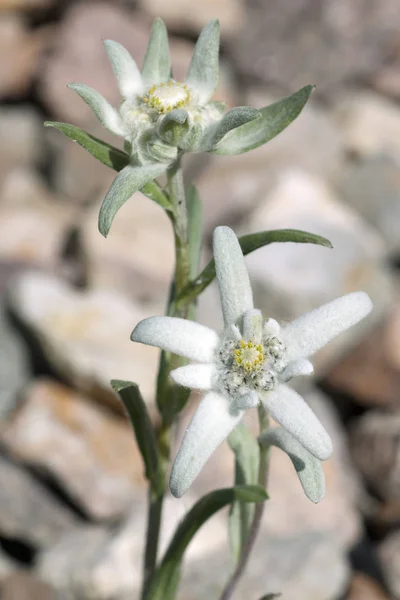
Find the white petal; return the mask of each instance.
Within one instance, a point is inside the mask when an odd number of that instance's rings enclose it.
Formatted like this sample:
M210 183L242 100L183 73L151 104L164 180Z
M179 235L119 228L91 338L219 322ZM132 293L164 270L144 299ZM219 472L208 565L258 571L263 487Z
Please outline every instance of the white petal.
M279 324L276 320L272 318L268 318L264 323L263 330L264 328L264 334L267 336L279 336L280 330L281 329Z
M170 317L150 317L140 322L133 331L131 337L132 341L138 342L159 347L164 350L195 360L202 362L213 362L214 354L219 341L218 335L212 330L195 322L183 319Z
M227 437L241 419L244 411L232 410L229 399L214 392L209 392L201 401L187 429L173 465L170 480L170 488L173 495L179 498L187 491L213 452Z
M281 427L270 429L261 435L259 439L260 443L264 445L272 445L278 447L288 455L294 466L306 496L313 502L317 503L321 501L325 494L325 477L321 461L315 457L310 453L287 431Z
M228 325L234 323L248 311L254 308L251 287L241 248L235 234L230 228L221 226L215 229L213 239L213 247L216 271L220 294L223 315L225 324Z
M364 318L372 310L372 304L368 295L363 292L354 292L332 301L310 312L295 320L281 330L281 338L288 348L286 356L288 361L303 357L309 357L338 335Z
M204 390L211 390L212 384L215 374L215 367L211 364L193 364L191 365L183 366L171 371L171 376L174 381L180 385L193 389Z
M104 44L108 56L111 62L113 70L118 82L119 90L124 99L143 93L143 86L140 72L134 60L128 51L120 43L110 40L105 40Z
M298 359L289 363L279 377L280 381L284 382L288 381L294 377L298 376L311 375L314 371L312 363L306 359Z
M72 89L85 101L95 114L103 126L116 135L123 136L125 135L125 129L117 110L109 104L101 94L92 88L83 84L76 83L72 83L67 86Z
M317 458L321 460L326 460L332 453L332 443L329 436L313 412L301 396L288 386L281 384L273 391L261 395L261 400L267 410L273 418L276 421L286 429L312 454Z

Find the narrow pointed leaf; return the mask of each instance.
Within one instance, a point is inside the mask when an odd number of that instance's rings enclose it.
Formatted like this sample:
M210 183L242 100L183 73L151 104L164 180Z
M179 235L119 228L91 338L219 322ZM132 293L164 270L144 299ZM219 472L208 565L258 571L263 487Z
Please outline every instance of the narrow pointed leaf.
M185 135L186 136L189 129L189 115L187 111L182 109L177 109L169 112L162 120L158 128L158 133L162 139L176 147Z
M281 595L280 593L276 594L277 593L271 593L273 594L268 594L263 596L260 600L273 600L277 598L281 597Z
M325 494L325 478L322 463L302 446L289 432L281 427L268 430L260 436L260 443L264 445L272 445L277 447L288 455L295 469L306 496L313 502L317 503L321 501Z
M197 41L189 68L186 83L194 88L199 94L199 102L203 104L209 101L218 85L219 79L219 35L220 29L218 20L214 19L207 24L202 31Z
M97 138L89 134L78 127L65 123L48 121L43 124L47 127L51 127L57 129L67 137L81 146L91 154L95 158L107 166L117 171L121 170L129 164L129 158L128 154Z
M190 277L194 277L198 271L200 262L200 258L202 241L203 219L203 209L201 200L197 189L193 184L189 186L187 193L188 215L188 228L189 250L189 257Z
M126 48L119 43L111 40L105 40L104 45L108 56L112 65L113 70L118 82L118 88L123 98L129 98L142 93L142 81L140 72L134 60Z
M153 489L158 489L162 483L159 470L159 464L156 440L153 426L144 401L137 384L128 381L112 380L111 385L114 390L119 396L124 405L131 423L133 427L137 443L143 459L145 467L145 473L147 478L151 483Z
M231 503L237 498L237 494L251 502L259 502L261 495L259 491L250 488L247 494L244 485L239 492L234 488L227 488L214 491L201 498L183 518L176 531L157 570L146 600L173 600L177 589L182 561L186 549L196 533L205 522L218 511Z
M311 84L302 88L292 95L259 110L262 116L259 120L247 123L227 133L212 151L213 153L221 155L233 155L247 152L268 142L282 131L299 115L309 98L314 88Z
M330 248L332 248L331 242L325 238L312 233L291 229L284 229L280 230L273 230L254 233L240 237L239 241L243 254L246 255L268 244L278 242L311 243ZM194 297L201 293L213 280L216 276L214 260L211 260L196 278L181 294L180 298Z
M259 463L259 446L254 437L243 423L239 423L228 437L228 443L235 455L235 486L246 484L251 485L255 485L258 479ZM254 514L254 505L237 500L231 506L228 522L231 552L236 563L240 556L249 533Z
M67 137L78 144L86 150L95 158L108 167L119 172L129 164L130 159L128 154L93 136L71 124L47 121L43 125L57 129ZM167 210L172 210L172 206L160 187L154 180L144 185L140 191L145 195Z
M165 82L170 78L171 68L170 54L169 50L167 29L164 23L160 18L156 18L153 23L152 29L143 64L142 73L142 79L144 86L156 85Z
M159 163L141 166L136 166L128 165L116 176L102 204L99 215L99 231L106 238L108 234L113 220L117 212L130 197L148 183L165 172L167 165Z
M234 487L235 491L235 495L237 499L243 502L254 503L258 503L263 502L268 499L268 495L266 491L262 486L258 485L238 485Z
M92 88L83 84L76 83L72 83L67 86L76 92L92 110L102 125L116 135L124 136L125 132L123 123L116 109L110 105L104 97L98 92Z
M206 132L202 142L202 148L206 151L212 150L218 143L228 132L237 128L256 119L261 119L262 116L260 111L256 109L243 106L245 107L236 107L226 113L219 122L209 127L209 128Z

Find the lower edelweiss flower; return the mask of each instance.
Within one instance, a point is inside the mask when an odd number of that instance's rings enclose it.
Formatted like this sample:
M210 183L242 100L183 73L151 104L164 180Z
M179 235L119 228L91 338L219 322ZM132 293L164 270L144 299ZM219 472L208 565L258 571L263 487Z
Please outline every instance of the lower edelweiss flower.
M214 233L214 256L225 327L221 335L206 327L191 321L169 317L151 317L140 322L132 333L132 340L158 347L198 362L173 370L170 375L177 383L190 388L208 391L200 403L185 434L172 469L170 486L173 496L181 497L188 489L212 453L240 421L246 409L255 407L261 402L270 415L299 442L304 449L319 460L326 460L332 454L332 444L328 434L302 397L285 384L294 376L312 374L313 368L308 358L336 336L362 319L370 312L372 305L368 295L363 292L352 293L330 302L282 327L273 319L264 320L259 310L254 309L251 286L239 243L233 231L226 227L217 227Z

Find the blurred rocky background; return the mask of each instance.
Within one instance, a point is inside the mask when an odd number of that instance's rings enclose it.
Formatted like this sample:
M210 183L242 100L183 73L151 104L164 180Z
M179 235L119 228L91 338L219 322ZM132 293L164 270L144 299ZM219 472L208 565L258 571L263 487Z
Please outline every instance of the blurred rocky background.
M238 233L284 227L300 228L329 237L335 250L293 244L270 246L247 257L258 305L269 315L285 320L350 291L363 289L372 296L376 310L367 320L338 339L317 357L315 379L300 383L305 396L333 436L335 454L326 464L327 498L317 507L305 499L288 459L277 451L272 456L270 495L258 544L236 597L256 600L268 592L282 592L284 600L400 600L400 0L217 0L194 3L190 0L87 1L47 0L0 0L0 600L126 600L138 597L145 518L146 489L140 457L127 422L108 384L111 377L138 381L151 408L158 351L129 342L130 330L143 316L162 314L173 266L171 226L160 208L138 194L119 212L107 241L96 231L98 206L114 174L58 132L43 129L44 119L71 122L118 145L97 123L86 106L65 84L75 80L95 87L114 103L119 101L116 85L101 42L109 37L125 44L138 62L142 61L153 16L161 16L169 27L175 76L183 78L198 32L210 18L219 17L222 25L221 83L218 96L230 105L263 106L311 82L318 88L298 120L270 144L245 155L231 158L196 156L187 161L187 181L196 180L205 204L204 262L209 258L211 230L218 224L231 225ZM204 527L191 546L185 566L181 599L217 598L231 567L227 544L226 513L219 514ZM194 499L215 486L229 485L233 477L231 453L225 446L216 453L187 497L167 500L162 546ZM199 320L218 327L221 323L215 286L200 299ZM175 434L178 444L191 408ZM256 428L256 415L248 414L249 426Z

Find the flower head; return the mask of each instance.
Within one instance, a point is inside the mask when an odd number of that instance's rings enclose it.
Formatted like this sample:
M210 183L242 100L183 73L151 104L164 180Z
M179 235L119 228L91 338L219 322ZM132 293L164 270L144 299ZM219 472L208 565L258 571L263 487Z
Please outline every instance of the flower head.
M185 81L181 82L174 79L171 73L171 65L166 27L161 19L155 19L141 73L129 52L118 42L106 40L105 47L118 83L119 90L123 99L119 109L112 107L100 93L83 84L73 83L68 86L76 91L91 108L104 126L115 134L123 137L130 152L132 163L139 165L159 163L171 164L181 152L212 149L228 131L260 116L259 111L245 107L239 107L228 113L228 118L221 118L226 108L222 102L210 102L219 81L219 24L217 20L211 21L202 31L197 42Z
M180 385L206 391L186 432L172 468L170 487L176 497L183 496L214 450L229 434L241 419L245 410L262 403L268 412L290 435L291 445L305 449L301 456L310 456L318 461L325 460L332 454L332 445L328 434L302 397L286 384L294 377L311 374L313 370L309 357L343 331L355 324L370 312L372 305L368 295L363 292L351 293L326 304L282 327L273 319L264 319L260 311L254 309L251 286L239 243L233 231L226 227L217 227L214 233L214 256L225 327L221 334L194 322L170 317L152 317L139 323L132 334L132 340L157 346L197 362L171 371L172 378Z

